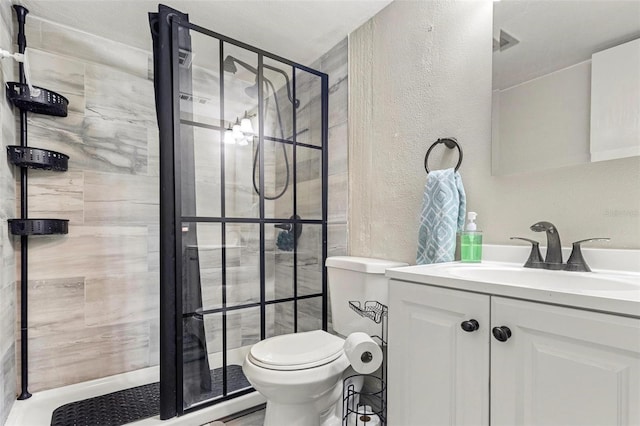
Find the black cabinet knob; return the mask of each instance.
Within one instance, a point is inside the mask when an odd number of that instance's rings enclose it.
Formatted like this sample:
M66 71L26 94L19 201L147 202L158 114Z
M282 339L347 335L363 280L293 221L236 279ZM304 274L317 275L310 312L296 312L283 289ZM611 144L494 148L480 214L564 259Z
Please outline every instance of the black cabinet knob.
M501 327L494 327L492 330L493 335L497 340L501 342L505 342L510 338L512 334L510 329L508 327L504 326L499 326Z
M463 321L461 324L461 328L466 332L471 332L475 331L479 329L479 325L478 321L474 319L470 319L470 320Z

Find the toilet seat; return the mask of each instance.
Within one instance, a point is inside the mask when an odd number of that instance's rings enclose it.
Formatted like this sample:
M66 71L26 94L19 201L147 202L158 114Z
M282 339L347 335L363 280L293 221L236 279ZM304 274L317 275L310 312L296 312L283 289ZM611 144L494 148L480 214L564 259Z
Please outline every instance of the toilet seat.
M340 357L343 353L344 340L321 330L277 336L266 339L252 346L248 356L251 362L260 367L272 370L289 371L308 369L328 364Z

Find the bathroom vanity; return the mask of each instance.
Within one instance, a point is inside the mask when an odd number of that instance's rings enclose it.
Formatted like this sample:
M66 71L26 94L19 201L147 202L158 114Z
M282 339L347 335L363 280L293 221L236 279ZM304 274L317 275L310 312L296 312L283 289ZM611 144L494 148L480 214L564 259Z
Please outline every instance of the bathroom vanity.
M614 273L595 272L589 273L524 269L516 264L484 262L473 266L459 263L414 266L387 270L389 280L389 337L388 358L389 370L388 417L390 425L624 425L640 424L640 274L628 272Z

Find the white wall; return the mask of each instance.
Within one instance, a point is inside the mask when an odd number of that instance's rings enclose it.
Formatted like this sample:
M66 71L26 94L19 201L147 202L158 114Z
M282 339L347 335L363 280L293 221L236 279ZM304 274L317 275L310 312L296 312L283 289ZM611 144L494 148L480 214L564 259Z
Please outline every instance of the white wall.
M419 211L426 174L423 167L424 153L437 137L456 136L465 153L461 170L467 194L468 209L479 212L479 225L484 230L486 243L509 243L508 236L521 235L544 239L528 230L529 226L539 220L550 220L558 226L564 245L576 240L593 236L608 236L614 238L609 247L640 248L640 157L563 168L550 171L501 177L491 177L491 115L492 1L395 1L350 36L350 126L349 181L350 189L349 232L350 254L383 257L414 263ZM448 152L442 166L454 164L457 156ZM439 168L436 157L430 167Z
M590 137L591 87L591 61L586 61L503 90L494 90L493 95L493 130L492 145L493 157L492 170L494 175L503 175L543 170L587 163L590 161L589 144Z

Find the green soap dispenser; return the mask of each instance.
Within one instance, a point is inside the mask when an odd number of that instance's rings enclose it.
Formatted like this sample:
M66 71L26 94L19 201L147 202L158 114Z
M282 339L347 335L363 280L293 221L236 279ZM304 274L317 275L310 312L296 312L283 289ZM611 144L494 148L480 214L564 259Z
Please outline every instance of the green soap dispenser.
M467 217L468 220L464 231L462 231L460 240L461 242L461 261L468 263L479 263L482 259L482 231L477 230L477 226L475 222L477 216L477 212L468 212Z

